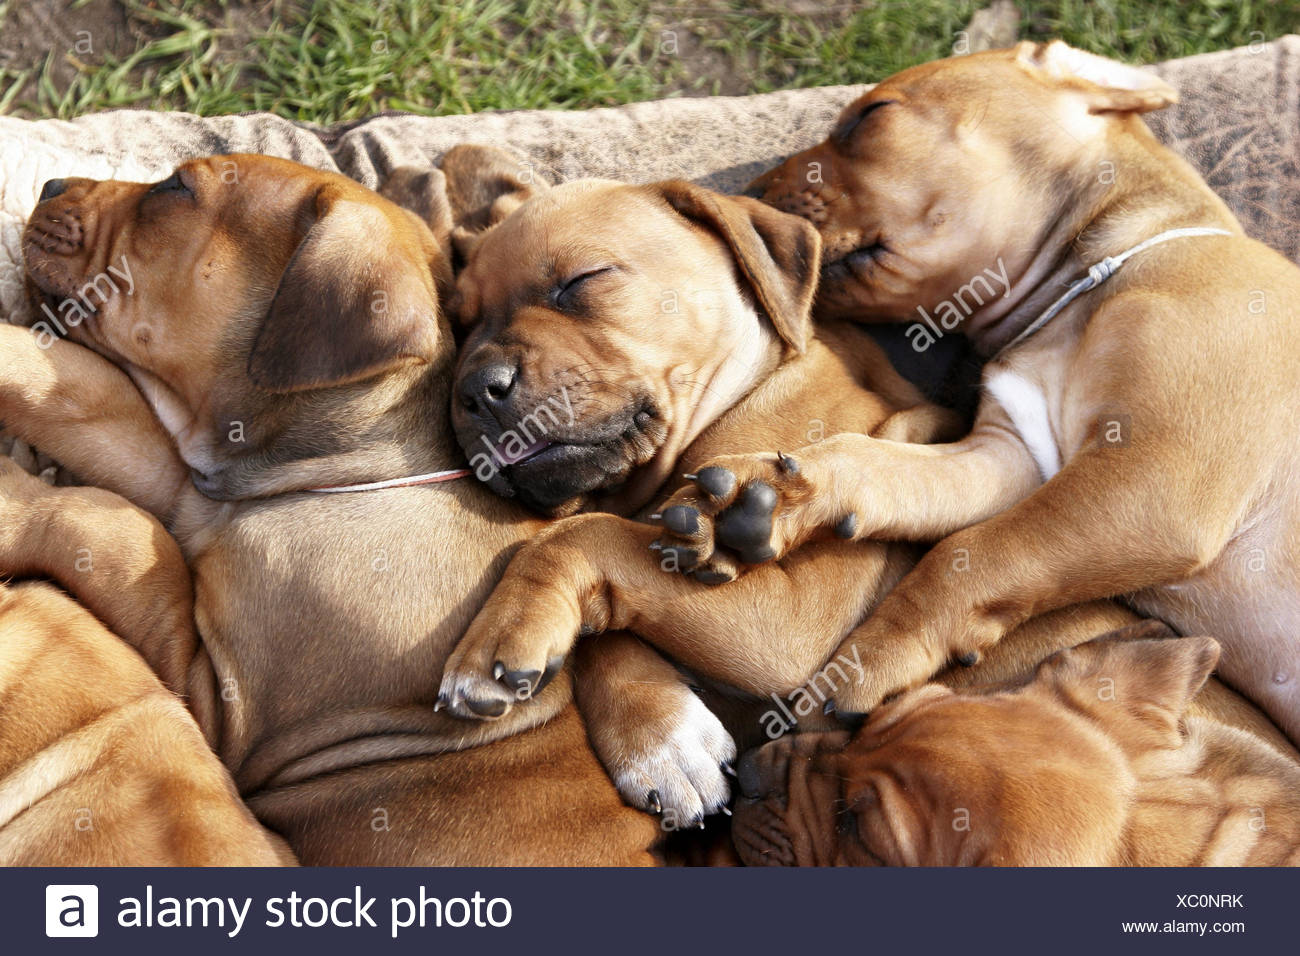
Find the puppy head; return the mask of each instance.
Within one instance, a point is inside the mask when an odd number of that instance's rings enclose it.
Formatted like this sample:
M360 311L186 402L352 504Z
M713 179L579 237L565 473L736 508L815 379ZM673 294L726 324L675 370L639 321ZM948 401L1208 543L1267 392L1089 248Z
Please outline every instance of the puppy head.
M1141 753L1179 745L1178 721L1217 660L1217 645L1208 638L1101 639L1052 656L1026 686L1010 690L956 692L930 684L879 708L857 732L795 735L768 744L742 758L739 770L743 797L736 809L733 836L742 858L751 865L1104 865L1113 860L1123 840L1136 779L1133 762Z
M549 514L572 513L599 498L606 509L628 511L644 502L666 478L683 448L787 355L804 349L818 261L818 236L806 222L754 201L721 196L681 181L638 186L589 180L565 184L530 198L478 239L457 284L457 318L466 330L453 397L453 424L473 469L496 491Z
M814 222L824 239L823 278L817 301L824 314L883 319L915 318L917 305L931 308L956 296L966 316L997 308L1005 289L986 270L1012 284L1025 274L1041 239L1067 202L1095 189L1109 138L1124 130L1136 114L1176 102L1175 91L1149 73L1071 48L1060 41L943 60L911 68L883 81L844 110L826 141L792 157L751 184L746 193Z
M255 453L270 435L258 431L298 396L368 381L400 369L423 366L454 346L439 330L437 283L450 284L449 258L418 218L345 177L266 157L237 155L192 160L154 184L74 179L49 183L24 232L23 245L29 277L41 298L36 332L52 336L62 325L70 338L105 355L132 376L199 476L217 474L232 460ZM211 489L222 497L237 497L239 488Z

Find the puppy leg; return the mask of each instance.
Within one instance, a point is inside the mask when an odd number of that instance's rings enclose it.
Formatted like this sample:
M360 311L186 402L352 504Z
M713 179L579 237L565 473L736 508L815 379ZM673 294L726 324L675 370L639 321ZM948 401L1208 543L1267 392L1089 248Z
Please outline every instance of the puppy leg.
M199 646L194 623L191 576L176 543L159 522L116 494L92 487L51 487L23 471L11 460L0 456L0 570L9 576L49 578L59 584L144 657L171 691L185 697L189 692L190 671Z
M1207 491L1196 484L1171 481L1161 463L1174 459L1174 450L1135 446L1121 451L1094 449L1081 453L1036 493L1004 512L940 541L836 652L856 654L864 663L864 677L836 696L840 711L867 712L888 695L925 681L952 658L968 664L1030 616L1092 599L1132 593L1148 587L1189 577L1213 562L1232 535L1232 515L1207 516L1195 501Z
M200 496L189 481L189 470L129 376L91 350L60 339L44 350L29 329L0 323L0 419L8 430L41 449L86 482L115 491L165 522L173 516L183 496Z
M664 829L703 826L704 817L724 809L730 794L725 774L736 755L736 745L723 725L692 689L684 675L664 657L630 633L615 631L582 640L575 651L575 694L592 746L625 800L632 806L661 815Z
M441 702L455 715L468 718L497 717L534 694L561 666L580 632L629 629L692 671L758 696L793 692L819 669L831 650L912 564L910 547L875 543L824 542L804 548L778 564L761 568L722 588L707 588L682 576L663 574L645 555L657 529L606 514L590 514L554 522L522 548L446 663L440 690Z
M931 445L910 444L859 434L840 434L786 454L729 456L713 460L696 472L695 481L672 496L661 510L664 532L660 541L665 553L674 555L679 570L692 572L710 584L729 579L736 566L732 554L746 565L781 558L818 533L832 533L843 539L934 540L1002 511L1028 495L1042 482L1036 463L998 408L992 407L968 437L953 444Z

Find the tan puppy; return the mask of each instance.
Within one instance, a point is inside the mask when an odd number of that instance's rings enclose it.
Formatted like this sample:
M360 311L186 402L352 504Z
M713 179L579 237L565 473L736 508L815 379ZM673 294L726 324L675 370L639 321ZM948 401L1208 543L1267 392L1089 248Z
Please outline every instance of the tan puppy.
M495 491L545 511L603 510L622 516L640 511L665 483L707 455L805 441L810 431L855 427L899 440L926 441L957 424L899 377L865 333L848 326L810 335L811 293L818 269L816 232L797 217L678 182L641 186L589 181L566 184L521 203L512 202L508 176L501 174L498 195L486 190L476 200L500 223L468 244L469 260L458 280L458 318L468 329L459 360L453 421L472 466L488 465L489 449L501 449L508 462L484 474ZM594 744L627 801L690 823L725 804L729 790L720 765L734 754L730 733L742 733L738 719L724 727L689 687L712 677L751 696L747 729L755 733L771 692L789 693L805 682L876 598L857 583L889 587L915 560L911 548L827 543L725 591L703 589L644 561L656 529L608 514L587 514L553 523L525 547L445 668L442 691L451 712L471 718L513 713L539 674L554 670L581 632L631 628L693 671L689 677L627 633L603 634L580 654L579 700ZM689 565L689 553L662 554L672 566Z
M1218 645L1209 638L1176 638L1165 628L1148 624L1053 655L1024 686L953 691L938 685L923 686L878 709L857 733L799 734L745 755L738 770L745 797L738 804L732 833L741 856L749 865L1268 866L1300 864L1300 764L1255 736L1207 717L1194 699L1218 659Z
M955 444L919 448L846 434L791 452L797 470L770 455L713 461L730 476L723 493L691 488L673 501L699 513L696 533L669 537L727 575L734 560L763 561L835 526L862 538L942 540L837 653L860 652L868 675L836 699L842 710L868 711L887 695L923 681L954 657L971 660L1032 614L1079 601L1118 594L1184 633L1213 633L1223 642L1222 673L1300 741L1300 486L1295 435L1300 397L1300 270L1243 233L1233 216L1188 165L1156 141L1137 114L1174 102L1174 91L1148 73L1065 47L1024 43L1016 48L926 64L886 80L847 109L829 139L758 180L753 191L817 224L827 250L819 301L827 315L904 321L918 350L949 330L968 335L986 356L985 393L972 434ZM1079 293L1039 328L1038 319L1093 265L1155 238L1102 285ZM1212 235L1164 235L1181 228L1214 230Z
M286 845L255 821L183 703L151 672L146 660L175 687L185 684L180 653L194 648L190 578L177 546L158 523L115 494L90 488L52 488L25 473L7 457L0 459L0 566L7 575L52 577L114 627L116 635L64 592L41 580L0 586L0 696L4 701L0 730L0 866L280 865L295 862Z
M650 819L622 805L589 747L562 674L539 696L537 707L476 727L435 712L435 677L512 550L541 524L468 480L337 495L306 490L439 472L460 464L445 414L455 345L438 307L438 286L451 280L445 242L451 225L439 175L428 177L426 217L434 228L347 178L264 157L233 156L191 161L157 184L73 180L49 182L23 236L27 267L46 307L33 330L0 325L0 420L88 481L116 490L166 522L194 571L200 644L187 678L190 704L255 812L309 863L645 864L657 832ZM56 319L76 343L57 337Z

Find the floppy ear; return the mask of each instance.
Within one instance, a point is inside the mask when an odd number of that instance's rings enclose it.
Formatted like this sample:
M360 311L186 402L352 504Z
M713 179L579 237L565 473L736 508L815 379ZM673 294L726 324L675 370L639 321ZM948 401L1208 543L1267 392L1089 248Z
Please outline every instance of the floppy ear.
M743 276L790 352L803 353L811 330L811 310L820 268L820 237L815 228L804 218L782 212L755 199L722 195L684 181L672 180L653 186L678 213L713 230L726 242Z
M431 361L436 349L438 308L433 276L423 258L416 232L404 236L382 207L341 196L335 187L325 186L315 195L315 219L286 267L248 358L248 374L255 385L278 393L339 385L367 379L402 365Z
M1053 681L1100 718L1110 712L1136 718L1157 734L1176 733L1177 724L1218 663L1220 646L1210 637L1178 637L1160 622L1144 622L1055 654L1039 669L1039 676Z
M453 226L453 218L444 174L440 169L402 166L392 170L384 180L378 191L382 196L411 213L428 227L439 244L445 246Z
M480 237L534 195L549 188L550 184L536 165L497 147L474 144L461 144L448 151L443 158L441 168L446 177L446 185L454 224L452 239L460 261L466 260Z
M1173 88L1150 72L1074 48L1057 39L1045 45L1024 41L1015 48L1017 62L1025 68L1046 77L1057 84L1077 90L1084 95L1091 113L1118 112L1142 113L1163 108L1178 102L1178 94Z
M378 191L382 196L400 207L415 220L428 229L433 239L432 246L424 239L426 257L434 276L436 289L441 301L453 292L452 236L453 226L452 213L444 175L440 169L403 166L394 169L384 180Z

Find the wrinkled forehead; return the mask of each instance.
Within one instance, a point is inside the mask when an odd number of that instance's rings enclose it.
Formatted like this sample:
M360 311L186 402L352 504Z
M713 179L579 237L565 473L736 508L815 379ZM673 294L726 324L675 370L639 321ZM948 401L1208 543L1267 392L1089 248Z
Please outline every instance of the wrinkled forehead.
M896 101L904 108L894 114L913 120L924 117L932 119L959 118L972 112L987 111L986 105L998 100L1016 102L1016 98L1024 96L1028 85L1023 83L1013 90L1016 79L1025 77L1005 51L998 50L952 59L940 60L911 67L878 83L874 89L853 101L841 111L837 124L859 113L867 102Z
M1077 722L1059 702L1035 693L1016 691L982 695L954 695L924 703L879 734L860 734L850 745L859 758L870 764L890 765L899 760L915 765L915 769L943 778L949 778L958 765L968 765L968 769L985 768L1019 769L1026 760L1041 757L1070 760L1084 755L1076 746L1080 736Z
M530 198L487 236L481 248L486 257L509 256L515 268L547 269L569 258L586 254L620 258L635 249L638 253L652 252L654 245L672 231L676 218L666 204L644 189L611 181L590 179L570 182Z
M358 182L337 172L321 169L283 158L258 154L217 154L194 158L181 163L177 168L203 169L227 184L235 185L253 181L264 184L278 182L291 183L303 186L318 186L330 183L342 188L368 193L367 189Z
M331 195L371 205L382 205L375 194L359 183L339 173L318 169L275 157L250 154L229 154L201 157L178 164L177 171L188 170L197 180L200 187L200 206L231 215L254 216L262 219L290 212L309 211L304 207L324 188L328 187Z

